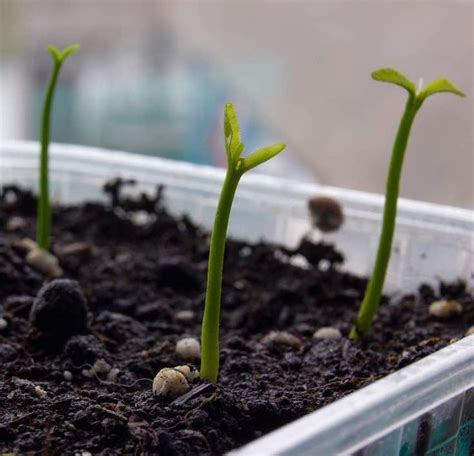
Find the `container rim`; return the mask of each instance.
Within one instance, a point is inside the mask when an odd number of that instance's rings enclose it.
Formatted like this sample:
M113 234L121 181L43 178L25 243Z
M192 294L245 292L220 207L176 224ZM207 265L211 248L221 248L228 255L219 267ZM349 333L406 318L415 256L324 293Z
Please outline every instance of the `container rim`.
M147 155L131 153L117 150L86 146L58 143L52 143L50 147L51 158L67 158L68 155L83 159L89 162L103 163L113 157L112 162L119 162L125 167L155 169L182 176L191 176L203 178L216 182L222 182L225 173L224 169L206 165L200 165ZM340 199L362 204L369 204L379 208L383 207L384 195L312 183L300 183L294 180L260 174L257 172L244 177L240 187L263 188L267 193L271 189L285 189L290 186L294 195L301 194L304 198L309 194L329 194ZM421 212L428 216L435 217L441 216L463 224L470 223L474 227L474 210L458 207L404 198L399 198L398 206L400 210L410 212ZM35 141L9 140L1 140L0 149L5 149L20 154L32 154L39 151L40 145Z

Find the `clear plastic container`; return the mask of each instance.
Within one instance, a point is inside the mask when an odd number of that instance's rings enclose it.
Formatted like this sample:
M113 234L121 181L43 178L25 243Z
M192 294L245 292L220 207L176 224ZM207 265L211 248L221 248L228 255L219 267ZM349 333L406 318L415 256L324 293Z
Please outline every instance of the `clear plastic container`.
M246 456L281 454L286 455L402 455L421 454L469 456L474 450L474 336L470 336L410 366L251 443L232 454ZM324 239L335 243L346 257L345 268L357 274L366 275L370 274L379 235L383 197L349 190L297 183L254 174L244 176L238 190L229 228L231 236L251 240L263 239L293 246L310 228L306 205L308 198L317 195L327 195L337 198L344 206L346 221L342 229L332 235L324 235ZM196 221L207 228L211 225L224 171L217 169L112 151L75 146L53 145L51 149L51 191L54 199L69 203L102 198L101 187L106 179L118 176L135 178L140 185L132 191L153 190L157 184L165 184L167 205L175 213L187 213ZM465 279L472 289L474 273L474 211L405 200L399 202L396 234L392 259L387 278L387 290L399 295L414 290L422 282L435 284L440 280ZM39 144L7 141L0 144L0 184L15 182L36 188Z

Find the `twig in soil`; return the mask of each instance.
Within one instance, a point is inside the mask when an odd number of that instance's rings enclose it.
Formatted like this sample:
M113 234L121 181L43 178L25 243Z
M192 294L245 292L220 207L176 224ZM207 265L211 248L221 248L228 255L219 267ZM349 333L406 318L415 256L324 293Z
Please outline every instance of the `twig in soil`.
M185 415L183 419L173 425L169 426L170 427L164 428L168 431L170 431L175 429L182 425L186 424L190 421L192 421L192 417L190 415L197 410L201 409L203 406L214 401L217 395L217 391L216 391L209 397L204 399L199 405L188 411Z
M204 399L199 405L192 409L187 412L184 417L184 421L187 421L192 413L197 410L201 409L204 406L214 401L216 397L218 392L217 391L207 398Z
M41 455L43 456L47 456L51 453L49 452L50 442L50 436L54 428L49 421L48 419L43 430L43 440L42 438L43 445L41 451Z
M111 418L122 422L128 424L129 420L128 418L123 415L119 413L106 408L99 405L95 405L95 409L100 412L103 413Z
M16 418L13 420L5 424L5 426L14 426L18 424L25 419L33 415L35 415L35 412L30 412L26 414Z
M170 405L175 406L180 406L184 404L190 400L204 393L213 388L212 384L207 383L198 386L192 389L192 390L185 394L179 397L170 404Z

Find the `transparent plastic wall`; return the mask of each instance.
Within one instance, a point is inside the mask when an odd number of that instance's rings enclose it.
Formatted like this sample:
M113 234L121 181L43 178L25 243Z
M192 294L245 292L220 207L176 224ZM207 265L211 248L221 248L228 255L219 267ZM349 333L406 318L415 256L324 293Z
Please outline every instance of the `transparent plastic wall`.
M474 414L474 335L460 341L396 373L260 439L235 453L248 456L277 454L294 455L325 455L340 454L375 455L405 455L418 454L467 456L473 454ZM334 242L346 259L344 268L356 274L366 275L370 273L378 240L383 197L348 190L303 184L253 174L244 177L238 190L230 224L230 234L234 237L255 240L263 239L292 246L310 229L307 208L307 199L316 195L328 195L336 198L343 204L346 218L343 228L334 234L323 236L325 241ZM198 223L207 228L211 225L223 175L223 170L116 152L73 146L53 145L51 153L51 189L54 200L70 203L103 198L101 188L105 180L118 176L135 178L139 185L131 191L154 191L157 184L164 184L167 207L175 213L187 213ZM440 280L464 279L472 289L474 273L474 212L426 203L400 200L393 254L387 280L387 289L393 293L412 291L423 282L436 284ZM15 183L35 188L37 180L38 145L34 143L4 142L0 146L0 183Z

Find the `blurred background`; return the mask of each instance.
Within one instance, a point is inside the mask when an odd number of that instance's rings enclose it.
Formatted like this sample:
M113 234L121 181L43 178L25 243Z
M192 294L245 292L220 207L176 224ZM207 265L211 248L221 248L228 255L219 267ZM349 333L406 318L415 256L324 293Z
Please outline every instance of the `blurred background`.
M225 165L222 132L223 103L233 101L238 109L248 150L277 141L287 142L289 150L260 169L269 174L380 193L384 191L384 182L394 136L406 96L399 88L371 81L370 72L381 66L394 66L416 81L422 76L425 82L446 76L469 95L465 100L445 93L428 99L417 119L407 154L401 196L474 209L474 102L474 1L336 1L192 0L0 0L0 139L38 139L41 106L51 63L45 48L50 43L62 47L78 41L82 49L63 68L55 100L53 119L53 141L118 149L204 164Z

